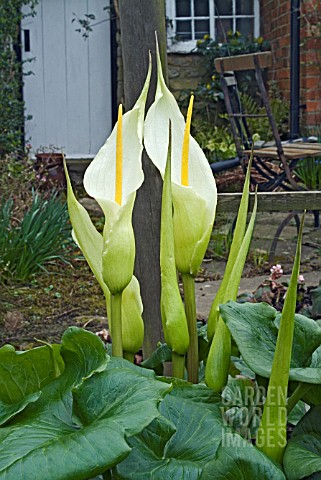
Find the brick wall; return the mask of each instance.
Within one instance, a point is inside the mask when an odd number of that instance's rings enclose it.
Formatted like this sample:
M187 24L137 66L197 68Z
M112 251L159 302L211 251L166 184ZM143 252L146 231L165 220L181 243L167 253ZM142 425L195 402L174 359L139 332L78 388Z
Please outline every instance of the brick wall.
M301 5L301 34L300 69L300 104L306 106L301 111L301 125L309 127L311 132L320 133L321 115L321 49L320 32L317 24L321 21L321 0L302 0ZM290 0L261 0L261 33L264 38L270 41L273 58L273 67L269 73L269 78L277 82L285 98L290 99Z

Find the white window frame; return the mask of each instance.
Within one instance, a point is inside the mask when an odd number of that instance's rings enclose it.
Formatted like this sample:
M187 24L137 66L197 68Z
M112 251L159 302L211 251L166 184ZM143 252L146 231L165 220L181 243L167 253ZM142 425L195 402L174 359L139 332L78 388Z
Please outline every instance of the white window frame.
M175 41L176 31L176 0L166 0L166 15L168 20L167 29L167 37L168 51L170 52L185 53L190 52L196 48L196 39L185 41ZM209 19L209 34L212 39L215 39L215 21L219 18L215 14L215 0L209 0L209 17L194 17L194 2L191 0L191 17L180 17L179 20L192 20L192 37L194 37L194 21L196 20ZM260 33L260 11L259 0L254 0L253 16L254 20L254 37L259 37ZM240 18L249 18L249 15L236 15L236 4L237 0L232 0L233 4L233 15L223 15L220 16L221 19L228 18L233 18L233 32L236 32L236 20Z

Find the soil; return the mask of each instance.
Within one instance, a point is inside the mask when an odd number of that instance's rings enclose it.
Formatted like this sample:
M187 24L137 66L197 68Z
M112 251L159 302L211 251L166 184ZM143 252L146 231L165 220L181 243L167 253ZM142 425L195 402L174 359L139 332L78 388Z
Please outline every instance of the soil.
M48 273L37 274L31 281L23 283L11 283L4 285L0 285L0 346L10 343L20 350L24 350L39 344L38 340L54 343L59 342L62 334L68 326L75 325L92 331L98 332L107 327L105 301L101 289L84 260L72 260L72 265L67 265L57 262L47 266Z

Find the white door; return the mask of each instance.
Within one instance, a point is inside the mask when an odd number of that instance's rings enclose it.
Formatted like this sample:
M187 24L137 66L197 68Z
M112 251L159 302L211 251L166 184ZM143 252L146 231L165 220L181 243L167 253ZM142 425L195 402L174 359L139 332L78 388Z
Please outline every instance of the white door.
M25 122L26 139L32 146L32 152L52 146L65 152L67 158L90 158L95 155L111 131L112 123L110 24L108 11L103 10L110 0L40 0L36 10L37 16L25 18L22 25L23 59L31 61L24 63L24 72L33 72L24 78L24 96L26 107L26 114L33 117ZM71 21L76 15L82 19L87 12L96 15L95 25L87 40L84 40L81 34L75 31L78 23Z

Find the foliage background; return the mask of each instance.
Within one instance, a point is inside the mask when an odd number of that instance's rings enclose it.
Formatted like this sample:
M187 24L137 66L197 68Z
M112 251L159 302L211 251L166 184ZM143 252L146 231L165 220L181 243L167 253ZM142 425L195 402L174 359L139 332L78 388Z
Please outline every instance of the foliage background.
M21 52L20 23L25 14L22 13L22 8L26 6L30 7L30 12L26 15L35 15L35 6L39 0L0 0L0 108L1 112L0 121L0 155L10 153L21 150L23 145L24 105L22 95L22 69Z

